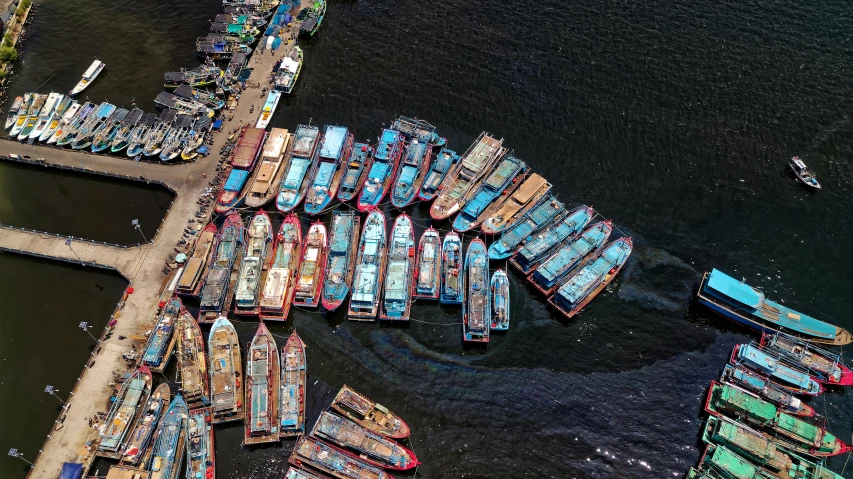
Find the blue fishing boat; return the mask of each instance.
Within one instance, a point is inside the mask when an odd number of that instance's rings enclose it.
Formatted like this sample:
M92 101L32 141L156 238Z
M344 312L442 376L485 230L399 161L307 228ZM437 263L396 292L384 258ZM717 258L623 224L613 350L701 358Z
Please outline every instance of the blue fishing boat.
M138 464L147 452L161 416L167 408L170 402L170 390L168 381L160 384L150 396L130 434L128 435L121 459L122 463L134 465Z
M410 315L412 294L411 287L414 268L414 230L411 220L408 215L402 214L396 218L392 230L388 253L388 258L382 308L380 309L379 320L409 321Z
M498 269L492 277L491 282L492 315L491 320L491 330L507 331L509 327L510 311L509 280L506 274L502 269Z
M233 168L227 166L225 171L229 171L227 178L217 198L216 204L214 207L214 211L219 214L224 214L240 206L245 197L242 193L250 175L249 171Z
M79 129L71 144L72 148L76 150L87 148L91 145L96 131L100 129L116 109L114 105L104 102L98 108L95 113L89 116L86 121ZM61 146L68 143L66 142L60 143L61 140L56 143Z
M123 383L112 404L104 422L104 428L100 433L100 439L98 450L100 454L110 457L119 457L125 439L143 406L147 402L151 392L152 382L150 369L143 366L138 369Z
M214 428L213 429L211 408L200 408L189 411L188 425L187 468L186 479L214 479L215 471Z
M796 394L817 395L823 391L822 386L805 371L797 369L785 363L777 356L755 344L739 344L734 347L731 358L731 363L745 366L768 376L775 384Z
M504 156L507 150L503 145L503 139L498 140L483 132L461 158L459 165L448 176L442 184L440 193L431 206L430 215L433 220L443 220L459 212L470 198L470 194L478 188L484 178L493 168L500 158Z
M468 231L477 226L486 219L483 214L485 210L509 188L519 177L523 177L529 169L523 161L510 155L503 156L495 168L479 186L453 221L453 227L456 231L463 232Z
M319 129L313 126L298 125L294 138L294 144L290 161L284 174L279 190L276 203L277 209L284 214L293 210L304 198L308 187L307 174L314 163L317 157L320 140Z
M589 227L576 239L563 246L536 268L528 278L534 287L547 296L551 295L564 278L582 263L583 259L599 251L612 232L612 225L609 221L599 222Z
M369 212L376 208L385 196L390 188L402 151L403 144L401 134L396 130L384 129L374 154L374 161L369 171L368 176L358 198L357 205L360 212Z
M116 132L113 136L110 145L109 144L111 153L116 153L127 147L129 143L129 140L137 125L144 116L144 112L140 109L134 108L128 115L124 121L120 124Z
M445 237L442 244L441 275L441 288L439 298L440 304L449 305L461 305L464 300L464 279L462 259L462 244L459 235L451 230Z
M242 246L244 239L244 227L242 219L239 214L233 213L228 215L218 235L216 249L204 281L200 296L199 322L210 322L217 318L225 308L225 303L231 291L231 273L237 259L241 256Z
M344 202L349 201L359 194L362 188L373 163L373 147L363 143L355 143L352 153L348 162L346 163L345 170L338 193L338 200Z
M337 209L333 214L332 219L329 251L325 267L326 273L322 294L322 303L324 308L329 311L333 311L337 309L349 293L357 252L358 235L361 219L353 210L342 211Z
M351 298L347 317L352 320L367 321L374 321L377 317L382 284L384 278L386 262L386 236L385 215L379 210L374 210L366 218L360 239L353 281Z
M469 244L465 259L465 273L467 288L467 296L462 304L463 322L463 342L488 343L490 335L491 315L490 285L488 263L488 257L485 245L481 239L476 238Z
M447 175L459 161L460 156L454 151L444 147L441 150L432 162L427 173L424 181L418 194L418 198L423 201L430 201L434 199L438 193L444 179Z
M845 329L824 322L767 299L762 292L714 268L710 273L705 274L699 288L698 301L717 313L736 322L761 332L770 331L777 331L796 336L813 343L839 346L853 343L853 335Z
M562 244L567 241L573 241L592 218L596 212L590 207L583 206L573 209L554 225L526 238L521 249L510 259L510 263L524 274L528 274Z
M336 196L345 168L343 167L349 159L353 143L353 135L349 133L347 127L337 126L327 126L325 130L319 151L319 158L309 176L309 186L305 202L305 212L311 215L320 214Z
M128 109L118 108L107 120L99 130L95 132L92 141L91 148L93 152L99 152L104 150L110 146L115 136L120 129L122 124L130 113Z
M247 354L246 381L246 401L248 405L247 416L244 422L245 433L243 444L249 445L279 441L279 419L278 411L280 387L280 363L278 350L273 336L262 321L258 327Z
M438 299L440 291L441 281L441 239L438 232L434 228L430 227L423 234L419 242L418 250L418 254L414 278L414 297L424 299Z
M526 217L511 228L506 230L498 240L489 246L489 259L494 260L506 259L512 255L520 248L521 244L527 237L536 233L550 224L555 220L561 218L565 213L565 208L563 204L555 199L551 194L544 197L536 207L532 209Z
M392 188L391 197L392 204L396 207L402 209L409 205L416 197L420 189L430 164L432 148L430 144L416 138L411 140L403 155L397 175Z
M794 396L791 392L777 386L765 377L742 366L734 366L727 363L720 378L722 383L740 387L751 392L760 397L777 405L784 411L790 414L811 417L816 414L815 409Z
M549 303L569 318L573 317L606 287L618 274L632 252L633 243L631 238L620 238L606 246L598 255L576 273L570 275L553 296L548 299Z
M154 327L149 336L143 349L142 364L149 367L153 372L162 372L165 368L171 356L175 339L174 332L177 320L183 308L181 300L176 297L169 301L162 310Z
M147 468L151 473L151 479L178 479L186 470L182 466L184 460L187 436L188 409L184 400L180 395L174 398L164 416L154 438L153 451Z
M127 142L126 151L127 156L131 157L135 157L142 154L146 145L148 136L155 126L158 116L152 113L146 113L134 129Z

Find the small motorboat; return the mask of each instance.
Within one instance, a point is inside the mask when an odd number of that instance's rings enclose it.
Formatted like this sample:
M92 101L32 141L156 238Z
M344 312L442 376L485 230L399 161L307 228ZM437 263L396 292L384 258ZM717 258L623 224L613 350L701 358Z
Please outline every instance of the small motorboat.
M821 186L815 176L812 172L799 157L795 156L789 161L789 166L799 180L807 186L816 189L821 189Z

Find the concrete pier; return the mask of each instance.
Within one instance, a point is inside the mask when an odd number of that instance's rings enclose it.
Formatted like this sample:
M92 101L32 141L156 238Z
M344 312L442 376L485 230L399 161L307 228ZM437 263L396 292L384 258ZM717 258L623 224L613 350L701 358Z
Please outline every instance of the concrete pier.
M105 412L109 397L113 394L112 381L114 371L126 372L122 356L134 343L138 348L142 345L144 333L152 327L165 276L162 271L165 262L198 210L197 200L217 174L218 152L234 128L245 124L254 125L260 113L265 97L260 88L269 86L268 77L275 63L292 49L292 41L272 53L268 50L255 52L248 65L253 71L234 111L226 113L222 132L214 134L214 144L210 146L211 156L194 162L175 165L139 164L126 157L103 156L56 148L30 145L0 139L0 155L28 155L32 163L38 165L37 158L43 158L46 163L106 173L146 178L163 182L176 192L174 203L157 236L149 244L136 247L120 248L76 241L69 248L65 238L0 228L0 248L23 251L42 256L71 261L82 261L116 269L130 280L134 290L121 305L116 315L118 320L111 338L100 343L101 351L92 358L94 364L85 368L66 409L60 415L61 423L48 432L48 439L40 451L29 477L40 479L56 479L64 461L90 464L94 453L84 447L86 442L97 438L97 430L89 425L89 420L98 412ZM123 341L118 341L119 336L128 337ZM254 103L254 113L248 113ZM23 451L30 455L36 451Z

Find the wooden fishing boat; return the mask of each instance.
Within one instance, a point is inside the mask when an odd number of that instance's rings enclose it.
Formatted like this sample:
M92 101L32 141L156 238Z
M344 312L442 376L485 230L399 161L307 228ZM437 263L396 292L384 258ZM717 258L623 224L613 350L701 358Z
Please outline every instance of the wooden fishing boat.
M163 372L172 356L176 338L174 331L176 322L183 309L183 305L180 299L176 297L171 300L163 307L143 349L142 361L142 365L149 367L154 372Z
M361 218L352 210L347 211L335 210L332 217L329 250L325 266L326 274L322 294L322 303L324 308L329 311L334 311L340 306L349 293L352 281L355 263L357 256L358 231L360 230Z
M414 298L427 299L438 299L441 287L441 239L438 233L434 228L430 227L423 234L419 242L417 260L413 279L414 283L413 294Z
M374 160L373 147L367 144L361 143L355 143L349 159L344 169L345 170L338 193L338 200L344 202L349 201L359 194L371 169Z
M325 479L325 476L320 476L300 468L293 467L289 467L285 475L285 479Z
M130 137L137 125L143 117L144 113L140 108L134 108L120 125L118 125L117 130L112 137L110 144L110 151L114 153L118 152L127 147L129 143Z
M98 455L115 458L120 457L122 449L125 443L125 439L142 411L142 406L146 404L150 395L152 387L152 378L149 368L142 366L133 373L124 383L116 395L100 431L100 441L98 445Z
M281 438L296 436L304 434L305 424L305 398L307 385L306 378L307 363L304 343L294 330L288 339L281 352L281 361L280 428L279 434Z
M375 321L378 313L383 280L385 275L386 257L386 245L387 239L384 213L379 210L373 210L366 218L360 239L353 281L352 293L347 317L352 320L363 321Z
M721 383L731 385L750 392L757 397L770 402L781 408L785 412L795 415L809 417L813 417L816 413L815 409L798 398L792 393L774 384L766 377L744 367L727 364L720 378Z
M243 370L238 335L230 321L226 317L221 317L213 323L208 340L208 349L210 357L210 376L212 411L214 415L213 424L233 421L243 420Z
M188 425L187 466L187 479L215 479L215 458L213 417L211 408L198 408L189 411Z
M441 288L439 298L440 304L453 305L461 305L465 299L462 251L462 243L459 236L456 232L450 231L445 237L442 244L441 277Z
M293 148L290 161L279 186L276 203L277 209L283 213L288 213L301 203L306 194L309 183L308 178L308 173L313 167L318 157L319 150L318 146L321 138L318 128L310 125L298 125L294 137Z
M28 138L38 142L45 133L52 124L59 124L57 123L73 100L69 97L58 93L52 93L53 97L53 105L47 105L40 117L38 122L31 132ZM49 98L48 103L51 103Z
M409 143L404 153L391 190L391 201L395 207L402 209L411 204L419 192L429 169L432 158L432 147L429 143L413 138Z
M293 304L299 306L315 307L319 305L325 272L323 268L328 250L327 234L325 226L319 221L311 225L304 242L303 254L300 266L294 295Z
M117 107L111 104L105 102L100 105L96 112L89 116L86 122L80 128L71 145L74 150L86 149L90 147L96 135L102 131L106 127L111 116L117 111Z
M282 58L275 73L274 84L274 88L286 94L291 94L298 78L303 64L304 56L302 49L296 44L288 55Z
M118 108L107 120L101 130L96 132L92 139L91 150L96 153L100 152L110 147L114 138L121 128L121 126L130 114L129 110L122 108Z
M511 155L505 155L496 161L496 165L492 171L472 184L464 200L464 204L452 223L454 230L461 232L469 231L479 225L484 211L493 203L500 198L502 194L510 189L528 174L529 168L523 161Z
M187 429L188 411L183 398L179 395L174 398L165 414L155 435L151 457L148 464L148 468L151 472L151 479L177 479L186 471L183 467L187 436Z
M202 285L202 281L208 266L211 261L211 255L216 244L217 234L217 229L215 224L211 222L202 230L197 239L191 255L185 263L180 273L176 287L176 293L192 296L198 295Z
M122 452L121 463L135 465L139 464L149 451L153 436L162 415L168 407L171 399L169 384L164 382L158 386L145 404L137 421L127 438Z
M288 315L295 291L298 271L302 256L302 243L301 226L298 217L292 212L283 221L276 239L272 264L266 276L260 303L260 311L259 315L262 320L272 320L285 321Z
M798 369L786 363L778 356L756 344L738 344L734 346L730 359L731 364L744 366L765 375L776 385L793 393L816 396L823 392L823 388L820 383L810 376L807 371Z
M853 372L841 362L841 356L833 352L819 348L801 339L782 333L763 333L761 344L791 361L801 368L806 369L812 378L825 385L853 386Z
M299 36L310 38L315 34L322 24L326 11L326 0L313 0L308 7L302 9L297 16L296 19L300 26L299 31Z
M336 195L344 172L344 167L347 163L351 153L353 142L353 136L346 127L338 126L326 126L319 151L318 160L309 176L309 185L304 206L305 212L312 216L322 213Z
M322 412L311 433L316 437L330 442L341 447L356 451L362 459L376 466L396 470L407 470L416 467L419 463L414 453L391 440L369 430L346 418L327 412Z
M286 129L272 128L266 140L262 154L262 161L250 180L245 201L245 206L253 208L261 208L271 201L278 193L278 186L289 162L289 153L292 137Z
M508 258L521 248L523 241L527 238L546 228L555 221L562 219L566 213L564 204L556 200L551 194L541 199L539 203L520 221L511 228L505 230L498 241L493 242L489 247L489 260L499 260Z
M362 212L368 212L376 209L389 190L394 178L403 148L403 139L401 134L397 131L389 129L384 129L374 152L374 161L370 168L363 187L358 197L357 208Z
M242 262L235 292L234 305L235 314L242 315L256 315L260 312L259 297L266 273L273 242L273 229L271 220L264 211L260 210L254 216L247 229L247 236L244 248Z
M203 336L200 328L189 312L184 309L178 319L177 327L178 343L178 363L181 381L181 390L189 408L205 407L210 405L210 397L209 378L207 368L207 359L205 353Z
M412 279L414 275L414 230L410 217L404 213L396 218L393 226L389 245L385 284L382 306L379 313L379 320L409 321L410 317L412 294Z
M510 313L509 281L507 275L502 269L498 269L491 278L491 309L492 313L491 320L491 330L505 331L509 329Z
M468 246L465 261L465 281L467 285L466 300L462 302L463 326L463 342L489 343L490 335L491 314L490 285L488 263L488 258L485 245L481 239L475 238Z
M418 194L418 199L425 201L432 201L438 193L448 173L454 170L460 158L458 154L454 151L444 147L440 151L431 164Z
M789 163L789 167L793 172L797 179L805 185L814 189L821 189L821 186L813 172L811 171L799 157L794 156Z
M573 241L567 243L546 259L526 278L534 287L547 296L550 296L566 277L572 273L576 268L583 264L584 259L593 256L600 251L612 232L612 223L608 221L599 222L589 227Z
M462 157L460 162L454 171L449 174L442 185L441 191L431 206L430 215L435 220L445 219L461 210L465 205L467 195L474 186L478 184L480 179L490 171L495 162L505 154L506 148L501 147L503 140L498 140L483 132Z
M278 350L274 339L264 323L260 323L247 354L245 401L248 405L247 416L244 422L245 432L243 445L251 445L279 441L279 434L278 413L280 385L280 366Z
M344 385L331 403L331 409L357 423L361 426L383 436L396 439L402 439L410 436L410 428L400 417L381 405L373 401L349 387Z
M199 322L210 322L219 316L221 312L228 310L227 303L232 290L231 285L232 271L239 268L242 256L242 245L244 241L244 227L242 218L237 212L228 215L219 232L214 252L207 270L200 294Z
M354 454L310 436L303 436L298 439L288 462L293 465L299 467L307 465L317 469L338 479L394 479L379 467Z
M158 120L158 115L151 113L145 113L137 125L131 133L128 139L126 149L126 153L128 157L134 157L143 154L145 146L148 140L149 135L155 127Z
M570 211L558 222L525 239L520 250L510 258L509 263L525 275L529 273L538 266L563 243L574 240L582 231L596 213L591 207L581 206Z
M491 204L482 214L481 229L485 234L498 234L513 226L524 218L550 191L552 186L540 175L534 173L529 176L503 200L499 199Z

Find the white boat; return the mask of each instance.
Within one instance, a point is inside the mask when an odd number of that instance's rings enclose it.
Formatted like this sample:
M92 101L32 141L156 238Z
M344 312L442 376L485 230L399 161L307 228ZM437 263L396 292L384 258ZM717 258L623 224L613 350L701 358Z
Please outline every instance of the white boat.
M282 91L286 94L290 94L300 73L303 62L303 52L299 46L295 46L291 54L283 58L275 77L275 89Z
M60 116L71 101L65 102L66 97L64 94L56 93L50 93L48 100L39 118L38 122L28 136L28 138L35 139L37 140L42 134L57 114L58 111Z
M5 124L5 129L9 129L14 124L16 119L18 115L18 112L21 108L23 104L24 107L28 107L28 105L24 105L24 96L19 96L14 100L13 104L9 110Z
M798 156L794 156L789 163L789 166L792 170L797 178L806 186L816 189L821 189L821 186L813 173Z
M18 136L24 127L29 115L29 111L33 108L33 103L35 102L39 95L35 93L29 93L24 96L24 100L17 113L15 120L12 124L9 136L11 138Z
M263 129L268 125L279 102L282 92L275 90L271 90L262 109L259 119L255 127Z
M64 110L64 112L57 111L52 121L48 125L39 137L39 141L44 142L50 139L61 126L69 123L74 116L75 116L82 105L77 102L70 99L71 98L67 96L65 100L71 102Z
M90 86L90 85L102 71L105 67L105 63L98 60L95 60L86 71L78 84L73 88L69 94L71 96L78 94Z

